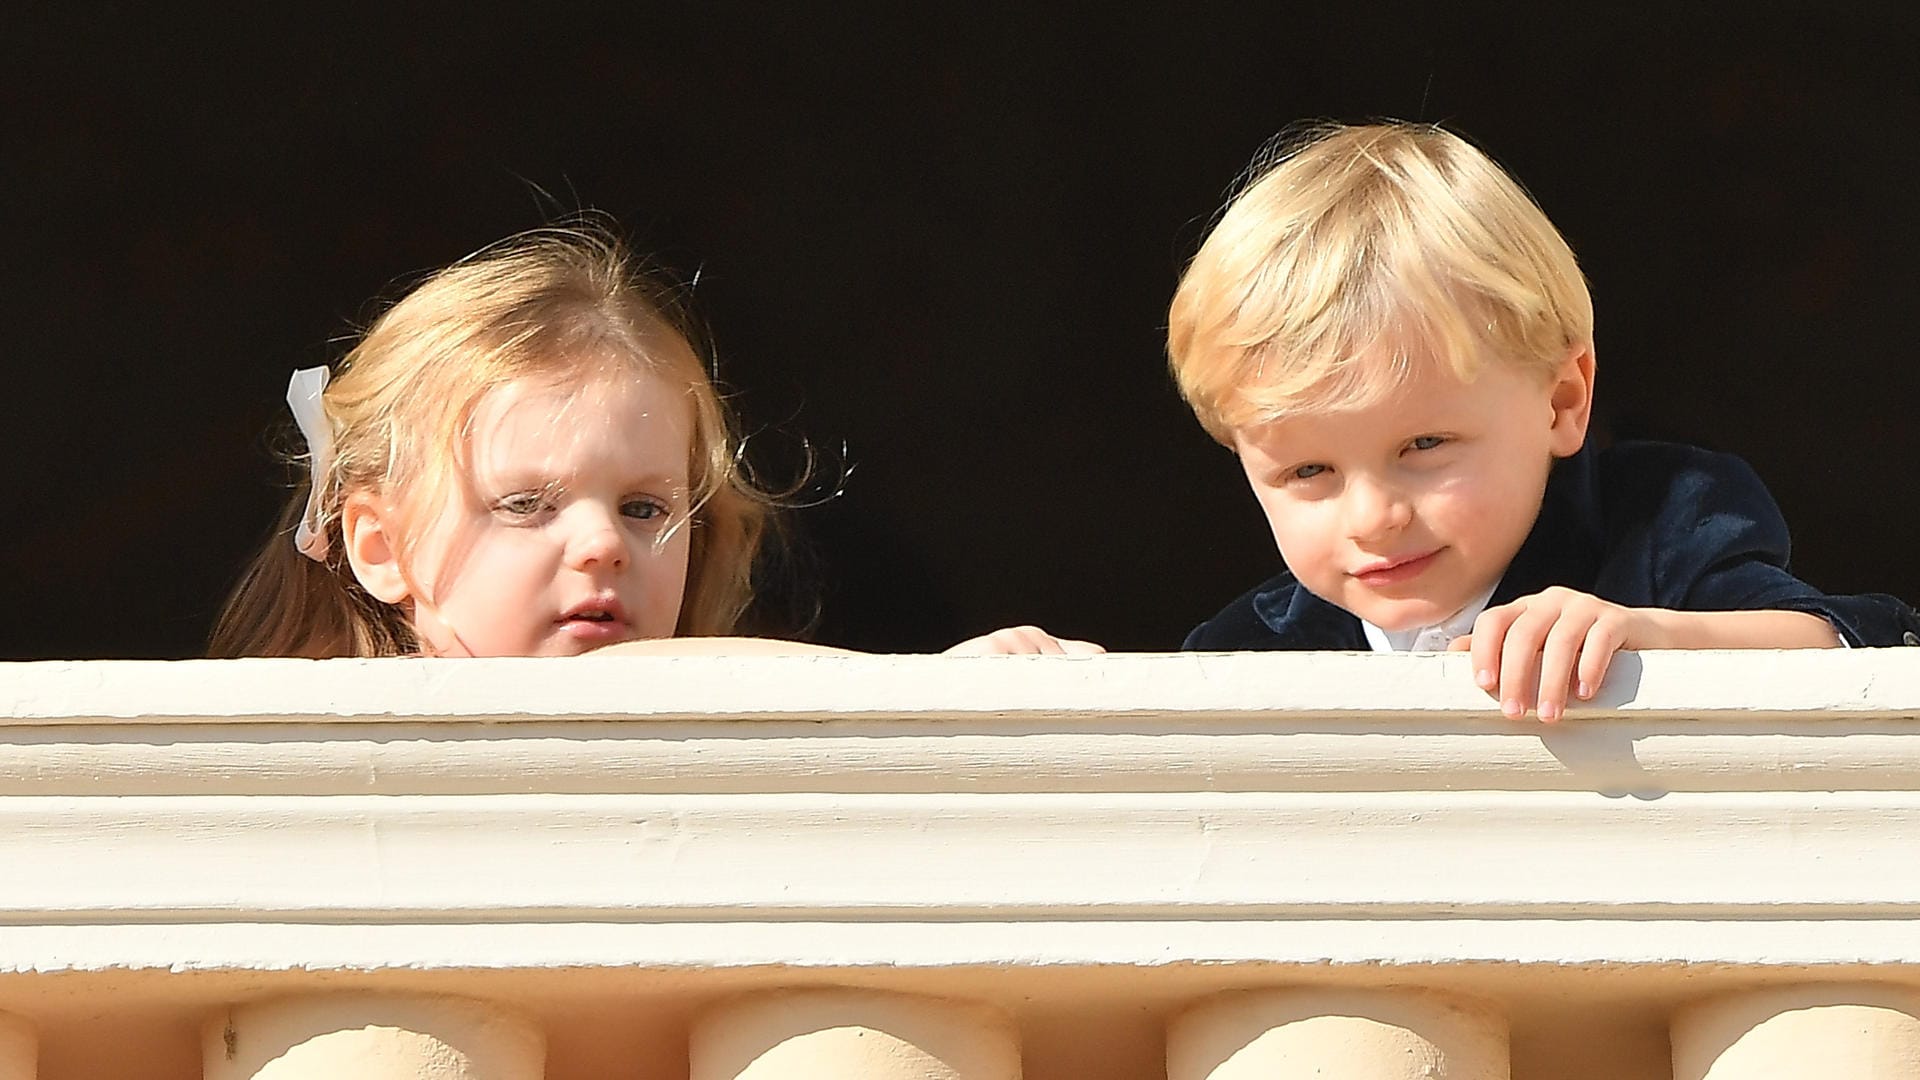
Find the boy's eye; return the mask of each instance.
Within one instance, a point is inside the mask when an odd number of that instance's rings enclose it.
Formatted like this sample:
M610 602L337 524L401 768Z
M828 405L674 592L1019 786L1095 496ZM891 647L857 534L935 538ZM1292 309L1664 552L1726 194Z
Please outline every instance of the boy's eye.
M646 521L664 517L669 513L669 508L661 501L650 498L634 498L623 502L621 509L622 515L635 520Z
M1327 466L1318 463L1301 465L1293 469L1288 475L1288 479L1299 480L1307 480L1321 475L1327 471Z
M1436 435L1422 435L1411 440L1410 447L1416 450L1428 450L1436 448L1448 441L1444 436Z

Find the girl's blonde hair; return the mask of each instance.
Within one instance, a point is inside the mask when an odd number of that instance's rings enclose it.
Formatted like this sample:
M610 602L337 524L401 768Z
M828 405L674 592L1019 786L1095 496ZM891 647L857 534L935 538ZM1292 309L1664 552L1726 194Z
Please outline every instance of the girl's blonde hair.
M322 401L334 438L333 460L322 476L305 476L292 494L271 537L243 575L216 624L209 651L212 656L382 656L414 653L420 646L403 610L375 599L360 586L344 556L339 514L344 497L359 491L398 493L415 508L438 505L458 482L466 434L478 402L492 389L528 377L573 387L609 374L659 377L686 388L694 418L690 463L689 569L676 635L716 635L730 632L753 596L752 570L771 517L771 503L742 470L735 423L693 345L685 314L667 289L651 281L617 240L597 229L547 229L511 238L432 275L378 318L340 363ZM316 527L327 542L324 561L296 551L293 535L318 488Z
M1231 447L1233 430L1296 412L1360 407L1378 400L1403 383L1416 359L1430 357L1466 380L1492 360L1546 373L1556 369L1574 345L1591 344L1594 317L1587 287L1568 244L1522 188L1475 146L1435 125L1384 124L1311 128L1254 168L1184 273L1169 312L1168 360L1181 392L1209 433Z

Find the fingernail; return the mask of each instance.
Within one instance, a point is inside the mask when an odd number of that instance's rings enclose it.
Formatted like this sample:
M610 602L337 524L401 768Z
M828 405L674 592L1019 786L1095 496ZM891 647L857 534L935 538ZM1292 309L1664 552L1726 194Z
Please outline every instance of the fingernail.
M1475 672L1475 680L1478 686L1484 689L1491 689L1494 684L1494 673L1490 670L1486 669L1482 669Z
M1523 707L1521 702L1516 699L1508 699L1502 703L1502 712L1507 716L1513 718L1519 718L1523 713Z
M1538 709L1539 719L1543 722L1550 723L1555 721L1558 717L1560 713L1558 706L1550 703L1540 705Z
M1589 683L1582 681L1578 683L1576 692L1579 697L1583 699L1588 699L1592 697L1593 691Z

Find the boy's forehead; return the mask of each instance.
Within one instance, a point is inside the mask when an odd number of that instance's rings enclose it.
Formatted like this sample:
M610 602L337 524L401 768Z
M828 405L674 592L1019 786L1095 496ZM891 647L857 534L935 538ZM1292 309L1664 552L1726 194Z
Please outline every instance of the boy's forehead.
M1266 446L1316 438L1350 438L1372 432L1396 433L1403 427L1440 425L1491 415L1500 397L1501 385L1519 374L1482 369L1471 378L1462 378L1444 364L1430 361L1414 363L1401 379L1342 394L1326 394L1291 402L1262 404L1255 393L1242 397L1242 420L1230 425L1236 447Z
M1449 367L1426 342L1398 334L1355 340L1323 341L1297 353L1276 341L1248 351L1237 360L1238 378L1227 396L1227 418L1235 426L1300 414L1319 414L1354 410L1381 404L1403 393L1408 385L1429 377L1436 369Z

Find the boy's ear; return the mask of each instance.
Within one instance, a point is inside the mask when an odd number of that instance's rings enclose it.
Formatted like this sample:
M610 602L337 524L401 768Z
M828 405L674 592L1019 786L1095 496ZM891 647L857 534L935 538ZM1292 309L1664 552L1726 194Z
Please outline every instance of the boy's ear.
M376 501L370 494L358 493L345 498L341 512L341 530L347 559L356 578L369 594L388 604L398 604L410 598L410 589L398 553L395 510Z
M1550 448L1554 457L1569 457L1584 445L1591 417L1595 372L1594 350L1589 342L1574 347L1563 362L1551 385L1549 402L1552 413L1550 432Z

